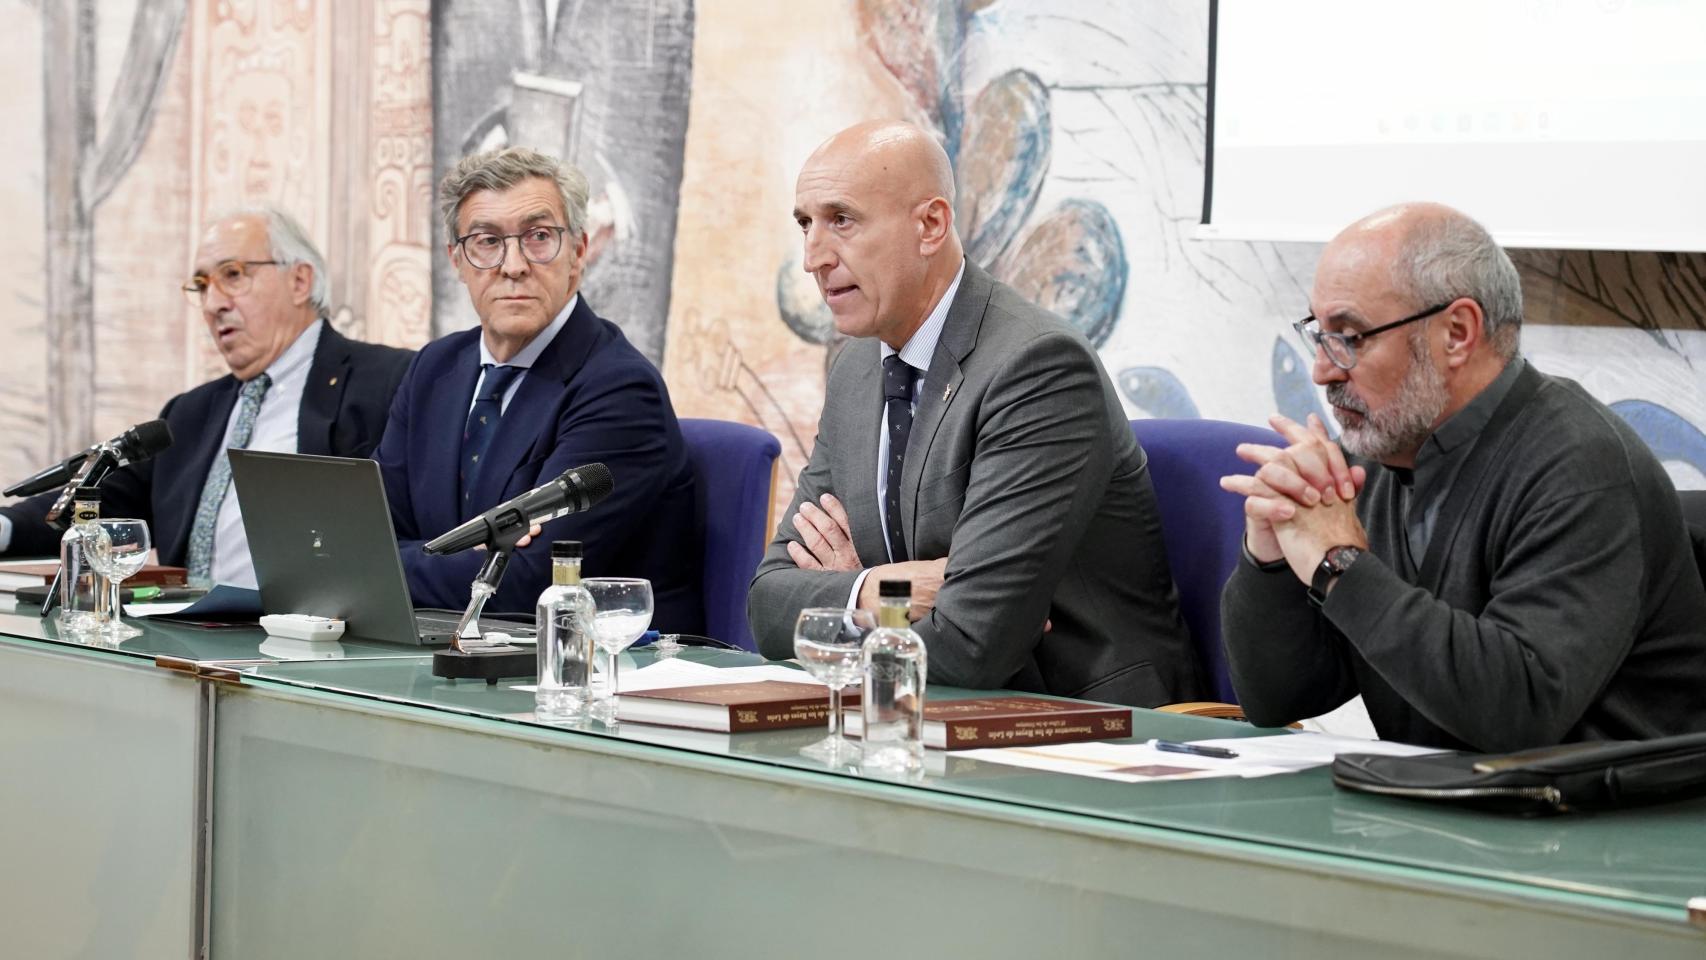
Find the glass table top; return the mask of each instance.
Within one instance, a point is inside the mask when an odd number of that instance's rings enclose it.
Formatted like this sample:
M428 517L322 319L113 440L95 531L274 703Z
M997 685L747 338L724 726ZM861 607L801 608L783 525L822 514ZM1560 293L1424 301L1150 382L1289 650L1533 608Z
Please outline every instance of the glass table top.
M1127 783L1039 771L930 750L930 768L921 781L904 785L922 791L1247 842L1606 898L1614 905L1681 912L1689 898L1706 895L1706 799L1636 810L1530 819L1467 811L1334 789L1326 768L1263 778ZM728 734L624 723L613 729L594 722L572 730L533 719L533 693L513 688L520 682L445 681L432 675L429 659L273 663L244 667L246 677L261 683L303 687L557 731L564 737L607 737L832 776L896 782L804 758L798 750L824 735L820 728ZM1199 739L1280 734L1229 721L1136 710L1133 738ZM691 649L682 656L719 667L764 662L752 654ZM928 695L940 699L975 695L972 691L932 686ZM642 648L626 654L637 667L654 659Z
M98 651L150 660L163 656L199 662L225 662L392 658L422 658L431 652L419 646L352 640L311 643L267 636L256 624L245 624L206 628L148 618L125 618L125 622L143 629L143 634L116 644L81 640L61 635L54 617L41 618L35 606L16 606L11 595L4 595L4 606L0 606L0 633L94 652Z

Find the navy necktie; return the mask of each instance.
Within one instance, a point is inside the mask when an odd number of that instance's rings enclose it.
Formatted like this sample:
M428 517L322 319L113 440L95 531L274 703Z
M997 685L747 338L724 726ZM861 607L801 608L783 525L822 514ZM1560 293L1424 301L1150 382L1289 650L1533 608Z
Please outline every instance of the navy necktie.
M905 562L909 556L902 529L900 502L901 480L912 421L913 368L896 354L883 358L883 384L885 401L886 427L889 432L889 455L886 467L886 484L885 507L888 545L893 562Z
M509 386L526 370L519 367L487 364L482 367L484 373L468 415L462 443L460 476L465 505L470 501L472 490L477 481L482 460L490 446L502 414L502 399Z

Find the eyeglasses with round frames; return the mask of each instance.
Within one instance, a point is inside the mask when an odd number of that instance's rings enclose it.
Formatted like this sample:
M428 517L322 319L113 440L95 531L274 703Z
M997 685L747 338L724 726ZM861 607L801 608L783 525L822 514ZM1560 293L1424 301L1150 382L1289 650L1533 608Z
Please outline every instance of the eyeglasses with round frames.
M460 237L456 241L468 263L478 269L493 269L501 266L507 254L509 240L515 239L522 255L531 263L542 264L552 262L561 250L565 227L540 225L531 227L519 234L501 235L485 232L476 232Z
M251 268L265 265L282 266L282 262L271 260L233 260L219 262L210 273L196 273L181 288L190 304L198 309L203 306L208 289L215 286L228 297L234 298L248 292L252 285Z
M1430 317L1447 309L1461 297L1454 299L1390 323L1368 330L1350 334L1324 331L1319 328L1320 321L1312 315L1296 321L1292 325L1312 356L1318 347L1325 352L1329 360L1340 369L1348 371L1356 366L1358 360L1357 345L1378 334Z

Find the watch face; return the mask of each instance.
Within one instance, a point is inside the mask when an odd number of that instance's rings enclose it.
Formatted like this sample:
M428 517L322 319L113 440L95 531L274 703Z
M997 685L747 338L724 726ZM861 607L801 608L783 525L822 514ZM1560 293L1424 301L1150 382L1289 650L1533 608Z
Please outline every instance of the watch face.
M1361 550L1354 546L1345 545L1333 548L1326 554L1325 561L1332 566L1336 573L1341 573L1345 570L1360 556Z

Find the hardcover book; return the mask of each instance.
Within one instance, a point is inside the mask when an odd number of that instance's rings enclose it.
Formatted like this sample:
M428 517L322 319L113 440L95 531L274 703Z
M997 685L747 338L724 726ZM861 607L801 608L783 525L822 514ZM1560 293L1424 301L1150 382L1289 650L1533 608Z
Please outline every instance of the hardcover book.
M0 591L14 591L20 587L35 586L44 586L52 582L59 568L57 560L43 560L0 565ZM187 582L187 571L184 567L149 565L125 580L125 587L130 588L141 586L184 586Z
M727 684L709 684L619 693L618 720L733 733L828 724L830 691L821 684L767 680ZM858 704L858 692L849 690L842 697L845 704Z
M927 702L924 711L924 743L927 748L951 750L1016 746L1029 746L1130 737L1133 717L1130 708L1083 702L1023 696L1006 697L985 697ZM855 711L848 711L846 718L849 735L860 735L863 718Z

